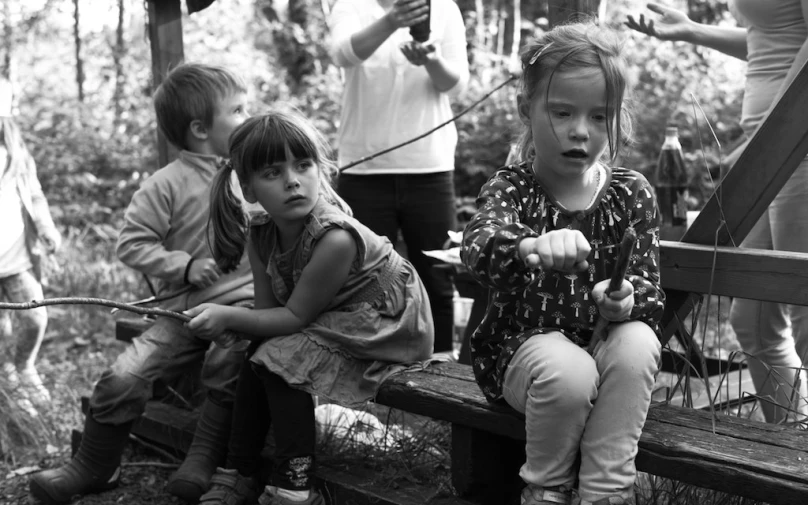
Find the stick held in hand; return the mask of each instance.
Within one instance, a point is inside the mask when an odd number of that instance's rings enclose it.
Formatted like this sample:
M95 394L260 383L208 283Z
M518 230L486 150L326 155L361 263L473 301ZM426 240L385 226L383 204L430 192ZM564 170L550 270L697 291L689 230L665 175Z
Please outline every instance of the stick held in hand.
M627 273L630 262L631 255L637 241L637 237L636 230L630 226L623 235L614 268L605 295L608 296L612 291L619 290ZM588 352L592 354L597 344L600 340L604 340L606 335L605 331L609 321L601 316L596 322L593 333L587 348Z

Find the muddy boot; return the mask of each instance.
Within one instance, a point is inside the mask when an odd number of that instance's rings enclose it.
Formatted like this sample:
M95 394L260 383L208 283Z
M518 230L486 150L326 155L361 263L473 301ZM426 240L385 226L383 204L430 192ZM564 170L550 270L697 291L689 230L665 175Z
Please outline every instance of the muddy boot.
M167 484L166 489L169 493L191 503L197 503L201 495L208 490L210 479L217 467L224 465L230 431L232 409L220 406L207 398L202 407L192 443L181 466L170 478Z
M80 447L71 461L59 468L42 471L34 475L31 479L29 485L32 496L47 505L67 504L73 496L99 492L115 488L118 483L121 456L129 434L132 422L117 426L97 423L91 415L87 415Z

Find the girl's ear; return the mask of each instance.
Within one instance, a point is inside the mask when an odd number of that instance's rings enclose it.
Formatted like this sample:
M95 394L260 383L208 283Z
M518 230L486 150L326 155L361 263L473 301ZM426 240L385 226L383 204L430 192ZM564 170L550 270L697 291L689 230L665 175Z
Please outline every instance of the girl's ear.
M254 204L258 201L253 191L250 184L245 184L241 184L242 193L245 199L249 203Z
M208 134L207 129L201 120L196 119L191 121L189 128L190 133L198 140L205 140L208 138Z
M525 97L523 93L519 93L517 96L517 109L520 119L526 126L530 126L530 101Z

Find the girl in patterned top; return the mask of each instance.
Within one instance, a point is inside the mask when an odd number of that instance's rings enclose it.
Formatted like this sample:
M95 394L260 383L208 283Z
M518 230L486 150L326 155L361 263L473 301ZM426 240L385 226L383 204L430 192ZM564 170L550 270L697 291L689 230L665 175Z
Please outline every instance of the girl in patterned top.
M579 23L557 27L524 47L518 113L526 128L519 141L516 163L498 170L480 190L476 213L465 229L462 248L463 262L474 277L493 291L486 315L470 339L474 373L483 392L490 401L504 401L526 416L526 461L519 474L527 484L522 493L522 504L633 504L634 460L650 401L660 354L658 323L665 305L658 270L658 208L647 180L635 171L611 166L628 127L623 106L627 70L614 34L591 23ZM606 293L621 237L632 226L638 235L627 275L619 289ZM590 354L585 350L598 317L610 321L606 336Z
M396 253L390 241L377 235L348 214L349 209L334 192L327 175L335 168L326 156L326 143L312 125L296 114L277 111L247 120L230 137L231 166L222 170L212 188L211 215L214 254L223 272L236 267L246 245L255 281L255 309L205 304L185 312L194 318L187 325L200 338L213 339L230 329L254 341L249 366L243 366L237 388L227 466L212 477L210 491L201 497L201 505L254 503L257 492L255 478L268 429L272 424L275 440L274 471L258 502L263 505L324 504L323 497L311 489L314 467L315 423L312 393L345 405L361 404L374 396L380 382L409 363L430 358L433 346L433 325L427 293L412 265ZM268 214L254 216L250 223L226 183L235 170L247 201L260 204Z

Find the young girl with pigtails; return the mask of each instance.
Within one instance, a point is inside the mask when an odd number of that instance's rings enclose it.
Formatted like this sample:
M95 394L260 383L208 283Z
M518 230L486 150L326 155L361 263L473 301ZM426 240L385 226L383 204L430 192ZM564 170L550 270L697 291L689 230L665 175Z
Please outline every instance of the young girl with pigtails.
M526 416L526 460L519 473L527 485L521 493L522 505L633 505L637 447L650 403L660 355L659 328L665 297L660 285L658 259L659 212L649 182L638 172L613 166L628 127L623 103L627 89L627 71L616 36L591 22L559 26L528 43L521 54L522 71L517 113L525 128L520 140L516 163L498 170L480 190L476 213L465 229L461 255L470 273L494 292L485 317L470 339L475 377L488 400L506 402ZM610 287L610 277L618 261L621 239L631 226L637 234L636 246L630 251L627 275ZM607 320L606 336L586 351L599 317Z
M200 338L214 339L228 330L254 341L252 353L239 378L226 468L217 470L211 480L211 489L199 500L203 505L254 503L261 489L256 477L266 434L272 425L276 444L271 482L258 498L261 505L324 504L323 497L311 489L315 455L315 422L312 395L319 395L344 405L356 405L372 398L383 380L409 363L425 360L432 355L434 334L429 303L422 284L412 265L396 253L390 241L375 234L352 217L347 206L331 188L329 174L336 171L322 137L307 120L292 112L276 111L246 120L230 137L231 165L220 172L211 192L211 219L214 255L222 271L234 270L246 246L255 281L255 309L204 304L185 312L194 318L187 325ZM268 213L248 218L227 183L233 170L238 176L246 201L259 204Z

